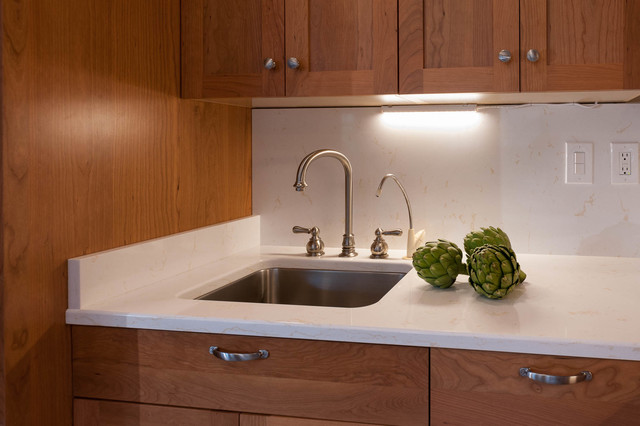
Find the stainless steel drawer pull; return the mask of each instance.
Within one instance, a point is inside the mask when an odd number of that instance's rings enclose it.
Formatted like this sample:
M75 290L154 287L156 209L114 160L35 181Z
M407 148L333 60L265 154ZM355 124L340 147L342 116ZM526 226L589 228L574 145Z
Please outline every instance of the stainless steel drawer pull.
M268 350L261 349L256 352L252 353L235 353L220 351L217 346L211 346L209 349L209 353L222 360L231 362L232 361L248 361L268 358L269 354Z
M533 372L530 368L524 367L519 370L521 376L525 377L538 382L555 385L572 384L578 383L584 381L589 381L594 377L590 371L581 371L579 374L571 376L559 376Z

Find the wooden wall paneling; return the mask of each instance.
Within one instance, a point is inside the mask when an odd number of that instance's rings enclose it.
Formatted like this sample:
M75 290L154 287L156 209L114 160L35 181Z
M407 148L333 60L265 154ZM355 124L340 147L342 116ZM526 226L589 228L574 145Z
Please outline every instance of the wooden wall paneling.
M71 424L71 358L69 333L64 318L67 302L66 259L244 216L250 215L250 110L180 100L180 0L117 0L106 2L98 0L26 0L1 3L2 33L2 305L4 417L0 424Z

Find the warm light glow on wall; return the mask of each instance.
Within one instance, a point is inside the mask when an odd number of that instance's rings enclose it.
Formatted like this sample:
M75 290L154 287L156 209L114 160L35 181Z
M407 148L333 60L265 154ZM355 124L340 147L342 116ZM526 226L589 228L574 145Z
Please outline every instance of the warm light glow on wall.
M418 106L383 106L381 117L382 122L389 127L411 129L462 130L476 125L479 123L481 116L477 111L475 105L422 105Z

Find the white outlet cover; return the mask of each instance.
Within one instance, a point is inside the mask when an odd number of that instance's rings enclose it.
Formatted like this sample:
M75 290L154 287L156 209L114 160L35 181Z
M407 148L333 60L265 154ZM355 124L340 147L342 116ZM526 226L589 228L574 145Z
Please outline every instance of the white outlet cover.
M638 184L639 182L638 159L639 161L638 152L638 142L612 142L610 151L611 161L611 184ZM630 174L625 175L619 173L620 169L620 152L630 152Z
M565 160L566 178L565 182L572 184L593 184L593 144L590 142L566 142L566 153ZM576 153L581 153L585 155L579 155L584 161L584 167L581 168L579 174L575 163L576 157Z

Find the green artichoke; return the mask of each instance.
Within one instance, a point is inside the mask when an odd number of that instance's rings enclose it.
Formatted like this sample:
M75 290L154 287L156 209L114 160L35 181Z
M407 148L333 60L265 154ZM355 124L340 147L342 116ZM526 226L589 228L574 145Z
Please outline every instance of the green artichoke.
M455 243L441 239L437 241L432 241L428 242L422 247L416 250L413 255L413 265L419 276L433 286L441 288L448 288L454 283L458 274L466 274L466 266L462 261L462 250Z
M512 291L515 286L521 282L520 277L520 267L516 259L515 254L511 248L503 245L495 245L487 244L475 249L468 260L467 266L469 275L469 282L476 292L488 298L494 299L498 299L502 298Z
M492 245L505 246L510 249L512 248L509 238L505 232L499 228L491 227L486 228L480 228L480 231L474 231L470 232L465 236L463 244L468 259L470 258L475 249L484 245L488 244ZM526 274L520 269L520 275L519 277L521 283L526 279Z

